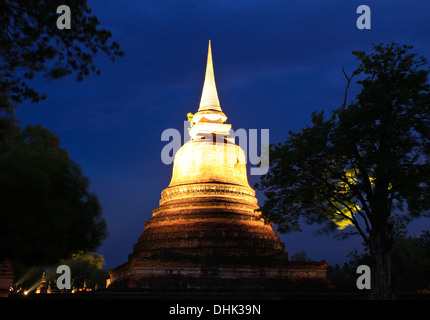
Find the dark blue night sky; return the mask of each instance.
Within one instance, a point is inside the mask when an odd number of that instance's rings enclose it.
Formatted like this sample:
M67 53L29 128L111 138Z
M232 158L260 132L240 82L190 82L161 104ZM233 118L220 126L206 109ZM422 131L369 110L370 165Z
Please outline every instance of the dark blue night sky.
M56 81L47 82L41 76L31 83L35 88L47 94L48 98L39 104L23 103L16 112L23 124L41 124L58 135L72 158L81 165L85 175L91 180L91 189L100 199L110 235L98 252L104 255L108 269L124 262L159 201L161 191L167 187L170 181L172 167L161 163L161 150L168 143L160 140L163 130L170 128L182 129L187 113L197 111L204 79L208 41L211 40L216 82L221 105L234 129L270 129L270 143L283 142L289 130L297 131L309 124L311 111L336 109L342 104L346 81L342 73L342 66L351 73L358 64L351 52L355 50L371 50L373 44L395 42L414 46L414 51L430 59L430 1L376 1L321 1L314 0L282 1L116 1L88 1L103 27L112 31L114 40L120 43L125 55L113 63L101 54L96 60L102 72L100 76L91 75L82 82L76 82L72 76ZM362 246L359 238L340 241L333 239L333 235L314 235L317 226L304 227L304 232L280 236L291 255L303 249L312 260L327 260L332 264L344 262L349 251ZM371 30L359 30L356 25L358 5L367 4L371 10ZM410 234L418 236L422 229L429 229L430 221L411 224ZM250 176L250 185L258 181L258 177ZM356 87L350 91L350 100L357 91ZM256 194L262 204L262 193Z

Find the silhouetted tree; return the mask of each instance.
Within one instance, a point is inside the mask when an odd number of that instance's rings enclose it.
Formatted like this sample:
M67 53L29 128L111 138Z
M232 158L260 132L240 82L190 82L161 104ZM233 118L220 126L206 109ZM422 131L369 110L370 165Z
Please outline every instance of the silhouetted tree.
M372 274L371 297L382 299L392 298L390 253L393 245L396 220L392 213L397 212L402 220L428 215L430 207L430 87L428 83L428 69L423 68L427 60L410 52L411 46L403 46L393 43L389 45L376 45L372 53L357 51L352 52L361 63L348 80L358 75L361 89L354 102L335 111L329 119L325 121L323 112L311 114L312 124L298 133L291 133L283 144L272 145L270 156L271 165L269 173L261 177L261 184L256 187L265 191L267 199L262 208L263 213L271 220L278 224L280 232L299 231L299 217L305 217L309 223L326 223L328 229L352 227L346 234L359 234L370 253Z
M111 41L111 31L99 28L100 23L97 17L92 15L86 0L72 0L65 3L53 0L0 0L0 116L11 115L16 104L28 98L32 102L37 102L46 97L27 85L27 81L32 79L37 73L41 73L49 80L61 78L72 73L76 73L78 82L92 72L100 73L99 69L94 65L94 56L100 51L105 53L112 60L123 54L117 42ZM63 4L69 5L71 12L71 29L57 29L57 20L60 16L57 12L57 7ZM0 129L4 122L0 122Z
M66 150L60 147L60 140L54 134L38 125L34 126L29 125L21 131L17 129L7 145L3 145L3 151L0 155L0 259L5 258L30 266L47 266L79 250L86 251L93 251L100 245L107 234L105 221L101 216L102 211L97 196L89 191L89 180L84 176L80 167L69 156Z
M392 270L391 274L393 291L400 293L416 293L430 288L430 242L428 241L430 233L429 231L424 231L419 238L415 237L402 235L395 239L391 253L391 260ZM357 291L356 285L357 275L356 270L359 265L369 265L372 261L367 251L359 254L356 249L348 255L349 261L340 266L339 265L329 266L327 273L328 277L338 290Z

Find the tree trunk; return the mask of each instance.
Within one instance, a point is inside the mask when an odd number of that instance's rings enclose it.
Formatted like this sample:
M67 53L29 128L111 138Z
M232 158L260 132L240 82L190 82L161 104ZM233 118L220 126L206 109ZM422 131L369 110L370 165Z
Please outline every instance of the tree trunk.
M384 230L380 230L380 232L372 232L370 239L370 251L372 263L371 268L371 284L370 299L381 300L392 300L396 298L392 291L391 284L391 246L390 235Z

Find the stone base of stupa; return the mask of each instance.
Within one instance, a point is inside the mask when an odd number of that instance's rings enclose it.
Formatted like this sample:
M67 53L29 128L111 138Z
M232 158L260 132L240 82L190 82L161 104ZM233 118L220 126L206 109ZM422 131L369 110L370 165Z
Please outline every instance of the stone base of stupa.
M309 291L324 291L331 288L330 284L326 277L326 270L328 262L267 261L251 259L242 259L238 260L209 258L203 259L195 257L188 258L177 256L175 257L156 257L141 259L133 259L114 269L110 273L112 283L107 289L115 291L174 292L193 292L197 291L208 292L239 292L243 291L274 292Z

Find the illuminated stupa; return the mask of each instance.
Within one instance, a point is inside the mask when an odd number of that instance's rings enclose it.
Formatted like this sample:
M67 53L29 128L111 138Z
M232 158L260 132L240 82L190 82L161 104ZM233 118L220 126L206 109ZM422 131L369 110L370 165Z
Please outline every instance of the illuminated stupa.
M285 247L270 225L266 222L259 212L254 190L249 186L244 151L229 136L231 125L225 123L227 118L221 108L216 88L213 68L211 46L209 41L206 74L199 108L192 118L192 126L189 132L191 137L175 154L172 179L168 187L162 191L159 207L153 210L153 216L144 223L145 229L134 246L127 262L110 271L110 288L115 289L175 290L190 290L194 289L209 290L272 289L277 286L287 289L298 283L312 282L315 287L325 283L326 262L317 262L295 263L289 262Z

